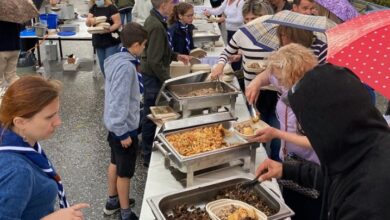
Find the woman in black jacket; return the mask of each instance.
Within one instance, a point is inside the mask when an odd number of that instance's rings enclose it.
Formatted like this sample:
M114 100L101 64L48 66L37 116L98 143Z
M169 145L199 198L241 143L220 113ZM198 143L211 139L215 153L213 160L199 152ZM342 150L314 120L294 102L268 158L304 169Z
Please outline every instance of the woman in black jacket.
M364 219L377 220L390 219L390 191L388 187L390 180L388 169L390 165L390 129L382 115L372 103L368 92L358 77L349 70L329 64L325 64L316 67L307 73L289 92L289 101L303 130L310 141L319 158L323 175L323 206L321 214L322 219L335 220L347 220ZM266 162L260 165L257 172L267 172L259 178L267 180L271 177L280 177L284 172L292 174L286 169L282 171L280 164ZM295 174L299 181L309 183L314 183L314 178L322 176L311 172L304 171Z

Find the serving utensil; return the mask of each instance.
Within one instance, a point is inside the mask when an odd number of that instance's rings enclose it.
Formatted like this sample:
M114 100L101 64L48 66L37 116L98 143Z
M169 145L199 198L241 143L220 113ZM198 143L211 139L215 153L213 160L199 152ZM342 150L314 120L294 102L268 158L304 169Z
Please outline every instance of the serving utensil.
M246 181L247 182L242 182L237 184L237 188L240 189L247 189L255 186L257 184L262 182L257 179L264 173L259 173L254 179Z
M220 81L219 77L217 77L216 90L216 91L220 93L224 93L225 92L221 82Z

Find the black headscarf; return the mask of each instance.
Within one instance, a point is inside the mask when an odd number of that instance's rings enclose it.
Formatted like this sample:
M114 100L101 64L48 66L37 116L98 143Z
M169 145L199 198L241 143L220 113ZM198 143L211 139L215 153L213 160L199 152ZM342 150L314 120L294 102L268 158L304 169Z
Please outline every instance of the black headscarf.
M348 69L335 66L331 64L326 64L316 67L307 73L289 92L289 101L294 112L301 126L311 143L320 160L321 164L327 168L329 176L343 172L347 172L360 162L366 153L372 149L385 144L390 147L389 136L390 138L389 127L381 114L372 103L368 92L356 75L355 75Z

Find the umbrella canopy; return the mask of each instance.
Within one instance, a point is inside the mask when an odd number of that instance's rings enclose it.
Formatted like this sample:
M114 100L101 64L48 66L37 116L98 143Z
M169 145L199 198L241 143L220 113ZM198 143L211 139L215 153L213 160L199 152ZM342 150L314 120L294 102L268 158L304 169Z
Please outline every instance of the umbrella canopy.
M390 56L390 10L382 10L354 18L331 29L326 32L328 43L328 51L327 58L328 62L341 66L346 67L353 71L364 82L372 87L390 100L390 64L389 60Z
M0 20L9 22L20 23L22 24L39 15L38 11L35 6L34 3L30 0L1 0L0 3Z
M265 21L265 22L270 23L293 27L307 30L312 31L320 32L324 32L328 29L333 27L337 24L324 16L319 16L307 15L294 12L286 10L279 12L274 15Z
M277 34L277 27L280 25L276 24L267 22L273 15L264 15L250 22L240 29L252 42L254 44L265 49L272 50L277 50L280 46L279 40ZM327 41L325 34L318 32L314 32L314 35L320 40L326 44ZM302 28L307 29L308 28ZM290 25L285 25L288 26Z
M279 40L277 34L277 27L278 25L270 23L263 22L271 17L271 15L264 15L252 21L241 28L239 29L246 35L247 35L250 40L256 45L269 50L277 50L279 47Z
M359 13L351 3L347 0L316 0L314 1L330 11L332 13L342 20L345 21L349 20L355 17L359 16Z

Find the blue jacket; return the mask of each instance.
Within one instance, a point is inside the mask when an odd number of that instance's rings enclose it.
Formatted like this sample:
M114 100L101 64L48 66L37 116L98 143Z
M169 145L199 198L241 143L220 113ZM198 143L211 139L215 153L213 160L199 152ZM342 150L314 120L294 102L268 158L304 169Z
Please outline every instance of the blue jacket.
M173 47L173 51L178 53L180 54L184 54L188 55L190 51L187 50L186 33L184 30L179 27L179 23L175 22L169 27L168 32L169 32L171 37L170 41ZM194 49L193 34L194 25L190 24L189 23L188 28L190 44L189 46L190 50Z
M57 195L57 183L52 179L26 157L21 154L6 152L0 152L0 220L37 220L53 212ZM23 141L23 139L12 131L6 130L2 136L0 146L25 146L27 143Z
M104 114L104 123L107 129L114 134L119 140L123 140L130 136L131 137L136 137L140 119L140 90L136 67L131 61L137 60L134 56L127 52L120 52L106 58L104 66L106 75L105 82L105 91Z

